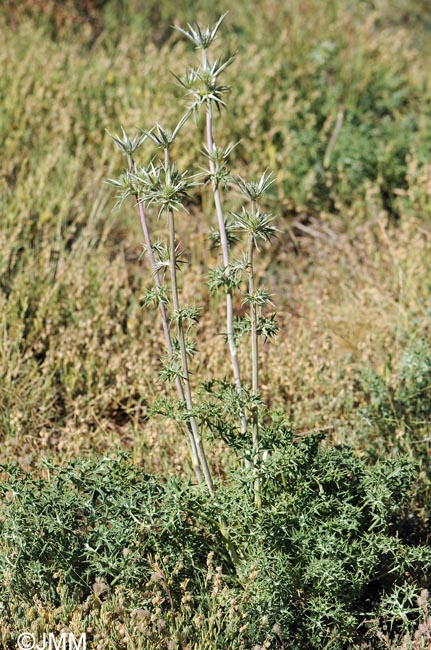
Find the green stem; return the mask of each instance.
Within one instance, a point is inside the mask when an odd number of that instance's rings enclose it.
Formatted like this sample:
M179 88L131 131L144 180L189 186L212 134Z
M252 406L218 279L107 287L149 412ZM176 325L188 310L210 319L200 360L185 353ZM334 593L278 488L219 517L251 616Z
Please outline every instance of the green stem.
M216 169L214 161L211 156L215 147L213 135L212 118L212 110L210 100L206 105L206 128L207 148L210 155L209 160L210 170L213 180L212 184L214 200L218 224L225 276L229 279L230 271L229 248L219 188L216 177ZM242 385L237 350L234 337L233 326L233 303L232 290L229 286L226 296L226 333L231 359L232 367L236 389L240 403L240 412L241 432L245 439L247 431L247 421L244 410L242 406ZM204 69L206 69L208 63L205 49L202 52Z
M141 226L143 231L145 243L148 253L152 270L155 285L158 291L161 291L162 286L153 251L145 211L142 203L138 203ZM202 475L197 450L193 433L193 427L192 422L188 421L187 427L191 451L191 455L192 463L198 482L202 483ZM173 353L173 349L166 310L164 303L159 300L159 309L161 316L166 345L169 355L172 359ZM182 382L180 377L176 377L175 382L179 398L182 402L186 402ZM130 172L133 172L135 168L133 159L128 156L129 168Z
M259 391L259 365L258 360L257 307L254 300L255 287L253 261L254 243L253 236L249 233L248 242L248 248L247 263L249 282L250 309L251 323L251 342L252 364L252 394L253 398L257 398ZM260 479L258 475L259 467L259 443L258 420L258 408L255 404L252 408L252 440L254 479L254 498L256 507L261 510L261 492ZM251 210L255 210L254 204Z
M170 261L170 266L172 297L174 309L177 315L177 327L178 341L180 349L184 386L185 401L188 411L191 413L193 409L193 404L191 392L186 349L184 331L182 320L180 314L180 308L178 286L176 274L176 242L175 223L173 209L168 209L169 235ZM202 442L200 434L195 418L191 417L192 430L198 458L208 488L211 494L214 495L214 488L212 479ZM165 149L165 165L167 180L169 173L169 154L168 149Z

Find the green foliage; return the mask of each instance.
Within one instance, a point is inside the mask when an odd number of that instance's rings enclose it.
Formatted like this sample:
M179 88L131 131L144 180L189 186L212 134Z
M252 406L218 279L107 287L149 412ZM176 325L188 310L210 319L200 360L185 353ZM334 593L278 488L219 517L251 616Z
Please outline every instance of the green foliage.
M240 605L230 618L219 618L221 640L234 632L243 644L262 643L265 638L278 639L284 648L322 647L332 649L350 647L371 628L365 622L383 612L395 631L407 631L418 612L410 604L398 611L400 594L418 591L431 570L430 549L410 546L398 535L410 486L415 477L412 466L402 458L369 467L348 449L321 449L318 435L295 444L286 430L261 468L263 510L257 512L247 494L252 488L243 470L217 489L217 503L204 490L177 480L162 481L131 464L126 456L77 461L61 467L46 461L39 467L40 477L25 474L14 465L3 466L0 487L0 548L1 600L5 611L14 611L17 603L30 603L35 595L41 602L56 604L71 598L76 604L89 598L99 582L106 585L107 594L120 588L126 599L126 611L150 608L154 592L146 586L154 574L154 558L158 557L164 581L169 582L171 604L165 594L163 609L173 635L176 616L186 616L181 606L181 584L188 580L188 591L204 617L210 617L212 607L206 580L208 555L222 568L225 603L239 601ZM233 541L242 554L240 564L235 571L218 529L218 514L223 511ZM191 644L195 632L189 630Z
M399 368L394 378L387 379L379 374L369 371L363 374L362 384L368 404L362 411L362 415L370 428L376 430L388 447L394 447L403 452L408 451L410 446L414 441L426 451L429 446L426 439L430 432L431 404L429 397L429 393L431 389L431 348L427 340L417 340L406 349L401 358Z
M10 599L14 593L21 599L35 593L44 600L58 603L60 591L79 598L86 598L97 575L111 583L119 583L127 590L133 588L137 592L149 577L148 558L163 546L166 557L175 564L177 554L184 550L184 559L188 558L188 574L192 573L194 563L206 559L207 535L211 536L211 527L198 536L198 528L187 532L188 507L186 502L200 501L199 493L190 490L185 500L181 496L181 491L189 489L174 482L164 485L151 476L145 475L124 457L77 461L61 468L47 461L42 468L44 477L38 478L24 475L11 468L12 474L7 482L2 484L2 501L5 505L2 533L5 553L2 557L3 595Z

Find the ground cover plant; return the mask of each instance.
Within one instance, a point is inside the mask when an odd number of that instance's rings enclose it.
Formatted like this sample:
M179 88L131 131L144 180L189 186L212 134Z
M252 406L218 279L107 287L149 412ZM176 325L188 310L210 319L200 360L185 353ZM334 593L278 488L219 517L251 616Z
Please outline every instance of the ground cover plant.
M13 647L21 630L86 631L90 647L197 648L238 647L423 648L430 644L428 594L430 583L429 518L429 158L429 27L422 2L378 3L246 3L241 11L222 3L216 10L201 1L186 10L167 0L156 4L70 2L64 12L55 12L53 3L7 3L0 9L4 42L0 85L4 152L1 173L1 289L2 325L0 407L2 446L0 491L1 636L4 647ZM112 212L113 196L104 179L113 178L122 206Z
M52 608L51 621L57 631L72 621L76 632L85 631L91 609L120 591L124 604L115 617L100 621L89 638L95 643L125 643L124 625L130 624L132 637L144 643L150 638L156 647L248 647L254 645L297 647L354 647L363 639L372 639L381 616L389 633L406 632L421 621L421 609L415 602L415 587L426 575L431 562L429 550L407 546L395 531L406 493L415 473L407 463L385 462L368 468L348 450L319 450L319 439L315 437L293 446L288 435L272 455L262 482L262 510L253 505L253 492L244 470L218 489L219 506L208 492L174 478L163 483L123 457L78 461L63 467L47 461L36 479L5 466L2 487L2 596L4 616L16 624L2 628L4 637L28 623L35 634L43 629L43 618L37 610L42 604ZM231 538L242 557L236 569L227 545L220 542L219 507L227 514ZM147 612L143 629L130 623L136 612ZM209 562L220 578L217 590L207 577ZM220 607L213 612L215 596Z

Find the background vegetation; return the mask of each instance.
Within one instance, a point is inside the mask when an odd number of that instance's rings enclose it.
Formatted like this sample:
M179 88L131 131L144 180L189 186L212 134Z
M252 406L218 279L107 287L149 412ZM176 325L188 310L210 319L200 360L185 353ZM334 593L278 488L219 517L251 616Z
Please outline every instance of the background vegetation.
M287 2L252 0L235 5L200 0L183 6L171 1L71 0L67 2L6 0L0 10L0 141L3 147L0 174L0 435L2 443L0 493L0 634L6 648L22 630L85 630L96 648L426 648L431 636L425 588L429 587L431 317L431 83L429 75L431 15L430 0L307 0ZM241 585L218 542L212 503L193 485L187 445L171 422L147 416L149 406L165 389L158 379L161 332L140 303L152 276L142 256L142 237L133 204L113 212L113 194L103 180L118 173L122 162L105 130L146 128L157 120L174 127L182 100L170 71L180 74L193 55L193 47L170 28L196 19L206 25L228 9L222 46L238 53L224 78L231 87L228 106L216 123L218 140L241 142L231 155L234 171L251 178L268 166L277 178L267 201L282 232L274 247L263 247L258 267L277 304L281 336L261 350L263 397L269 405L281 406L287 422L274 449L264 494L268 507L258 516L248 504L246 481L225 443L215 440L208 452L238 541L250 565ZM192 265L183 271L183 293L206 308L198 330L199 364L192 368L197 381L231 372L222 336L223 299L209 295L205 283L209 254L202 244L213 222L211 195L202 189L190 205L191 217L178 222ZM195 168L201 145L197 129L188 125L188 146L174 152L181 166Z

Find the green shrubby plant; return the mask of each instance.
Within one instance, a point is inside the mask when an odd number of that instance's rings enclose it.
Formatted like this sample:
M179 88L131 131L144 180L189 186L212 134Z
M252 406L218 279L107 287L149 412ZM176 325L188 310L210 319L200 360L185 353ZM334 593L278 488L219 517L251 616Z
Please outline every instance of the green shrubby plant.
M430 416L429 396L431 373L431 352L429 343L424 339L417 339L410 343L399 359L388 359L387 372L383 375L369 369L363 372L360 379L360 389L365 399L365 405L360 409L359 420L369 441L367 455L373 459L388 455L396 458L400 454L406 454L416 463L418 479L410 525L406 525L406 530L411 536L429 540L428 525L430 514L431 476L429 458L431 441L429 420ZM396 364L396 371L392 366Z
M429 392L431 384L431 350L428 341L421 339L413 341L401 355L396 372L391 372L395 359L388 359L386 376L370 370L364 371L361 380L361 387L365 394L366 404L361 411L361 415L369 430L379 437L381 445L387 450L412 453L413 445L426 454L429 448L429 421L430 415Z
M399 534L400 522L414 474L413 467L401 459L369 467L348 449L322 449L319 435L294 444L290 430L283 428L261 475L262 508L256 509L247 469L242 467L223 484L217 483L218 503L207 491L175 478L165 481L145 473L125 455L76 461L62 467L46 460L40 467L39 479L12 466L3 466L0 485L0 597L4 619L17 633L24 622L26 607L37 599L47 607L68 603L71 612L85 602L89 608L122 593L122 621L132 623L137 610L165 621L167 637L184 644L199 642L204 624L211 648L222 648L221 642L237 637L232 647L245 647L271 639L271 647L301 648L314 647L337 648L353 647L361 639L372 639L381 619L387 622L390 634L413 631L420 612L408 601L425 584L431 568L430 549L406 545ZM239 570L219 540L220 509L228 522L231 541L241 554Z

